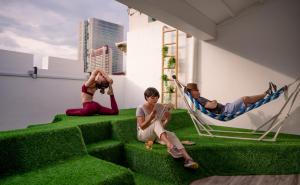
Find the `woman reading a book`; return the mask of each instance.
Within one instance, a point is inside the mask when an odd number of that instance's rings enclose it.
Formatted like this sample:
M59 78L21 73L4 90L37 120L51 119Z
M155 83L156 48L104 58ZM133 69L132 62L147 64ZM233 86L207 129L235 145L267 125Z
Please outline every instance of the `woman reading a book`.
M169 105L165 105L157 103L160 96L158 90L152 87L150 87L145 90L144 95L146 102L142 105L138 107L136 112L137 120L137 136L138 140L144 142L148 142L149 140L157 142L161 144L166 144L168 153L174 158L179 158L183 157L185 159L184 163L184 167L193 169L197 169L198 165L189 155L180 141L174 133L166 130L167 123L170 119L170 115L169 110L173 107Z

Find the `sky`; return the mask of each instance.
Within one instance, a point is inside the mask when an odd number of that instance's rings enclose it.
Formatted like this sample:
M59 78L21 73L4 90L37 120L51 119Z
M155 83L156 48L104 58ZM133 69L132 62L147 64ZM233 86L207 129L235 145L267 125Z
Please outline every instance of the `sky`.
M123 25L125 33L128 31L128 22L127 7L114 0L0 0L0 49L17 51L29 53L41 56L52 56L71 59L77 59L79 25L80 21L92 17L118 24Z

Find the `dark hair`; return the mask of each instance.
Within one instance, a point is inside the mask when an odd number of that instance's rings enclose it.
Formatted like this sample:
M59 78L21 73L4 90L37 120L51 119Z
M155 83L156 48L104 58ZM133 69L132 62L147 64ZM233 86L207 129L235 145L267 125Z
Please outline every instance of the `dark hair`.
M148 99L146 98L153 97L158 97L159 99L160 95L157 89L153 87L150 87L146 89L144 93L144 97L146 101Z
M101 82L101 84L96 83L96 88L100 90L100 93L104 94L105 91L104 90L109 87L109 83L107 82Z

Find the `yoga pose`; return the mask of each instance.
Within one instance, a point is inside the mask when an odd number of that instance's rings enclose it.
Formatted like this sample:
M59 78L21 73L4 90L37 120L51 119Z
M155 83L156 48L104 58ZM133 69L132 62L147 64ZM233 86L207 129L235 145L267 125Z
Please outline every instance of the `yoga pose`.
M103 71L99 69L95 69L91 74L91 75L87 81L83 84L82 89L81 97L83 106L83 108L75 109L68 109L66 112L67 115L72 116L87 116L95 114L110 115L115 115L119 113L118 107L114 96L112 86L113 80ZM110 95L111 107L111 109L103 106L98 103L93 101L93 97L97 89L99 89L100 93L104 94L106 88L109 88L107 92L108 95Z
M212 101L200 96L200 92L199 91L196 83L188 83L185 89L187 91L191 94L193 98L197 101L204 107L211 112L215 113L216 114L234 114L240 110L244 109L250 105L262 99L268 94L270 94L269 95L273 93L273 91L277 91L277 86L271 82L269 84L269 88L263 93L258 95L250 96L246 96L242 97L231 103L228 103L224 105L220 103L219 104L216 100L212 100Z
M144 104L138 107L136 112L137 120L137 137L139 141L146 142L150 141L155 141L161 144L166 144L168 153L175 158L179 158L183 157L185 159L184 166L185 167L193 169L197 169L198 165L189 155L177 137L174 133L166 130L165 129L170 118L170 114L167 106L157 103L159 96L159 92L154 88L151 87L146 89L144 93L144 97L146 101Z

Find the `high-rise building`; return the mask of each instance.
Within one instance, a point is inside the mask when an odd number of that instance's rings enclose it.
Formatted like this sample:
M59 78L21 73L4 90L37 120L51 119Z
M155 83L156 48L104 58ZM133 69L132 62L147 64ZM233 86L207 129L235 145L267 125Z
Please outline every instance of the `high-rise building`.
M92 49L90 54L89 57L89 65L88 71L92 71L93 69L100 68L104 70L107 74L112 74L112 50L107 45L97 49Z
M90 72L91 67L89 67L90 63L90 57L89 57L93 50L100 48L106 45L111 48L112 58L112 72L109 74L117 73L121 73L124 71L123 66L123 55L121 51L116 47L115 43L123 41L124 30L123 26L94 18L90 18L87 20L85 20L80 23L79 40L79 49L78 53L79 57L79 61L84 63L84 72Z

